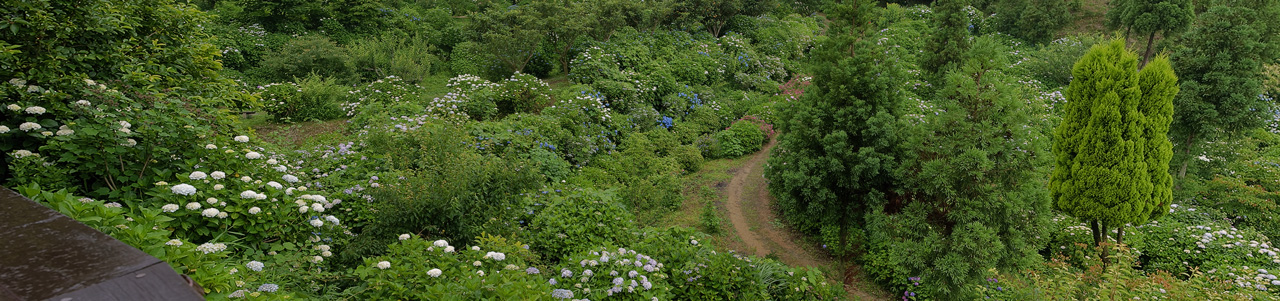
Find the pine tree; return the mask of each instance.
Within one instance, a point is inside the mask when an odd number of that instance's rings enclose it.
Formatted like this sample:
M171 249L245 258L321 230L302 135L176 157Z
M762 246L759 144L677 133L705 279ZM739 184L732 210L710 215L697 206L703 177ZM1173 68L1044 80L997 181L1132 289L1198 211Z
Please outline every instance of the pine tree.
M1122 243L1124 224L1145 223L1167 208L1171 200L1170 179L1160 172L1166 171L1171 151L1166 143L1168 123L1172 114L1172 98L1177 92L1176 79L1163 56L1142 73L1137 72L1137 56L1125 49L1123 40L1115 40L1109 43L1095 46L1073 67L1073 80L1068 88L1063 120L1055 132L1053 148L1055 163L1050 185L1055 208L1090 223L1097 244L1108 241L1108 229L1120 228L1116 240Z
M991 269L1015 271L1029 266L1037 261L1051 212L1049 196L1044 186L1047 177L1048 141L1042 132L1034 128L1033 109L1010 83L1016 80L1001 71L1008 63L1003 54L1006 50L992 38L977 38L958 69L947 73L933 104L937 114L925 114L921 124L910 129L901 148L905 150L900 171L903 178L901 188L909 196L883 211L873 209L867 218L873 246L885 246L869 251L876 256L898 258L904 273L925 277L939 299L960 300L981 299L969 290L985 282L985 275Z
M963 9L969 4L967 0L940 0L935 4L934 15L934 33L930 38L925 46L924 59L921 65L922 69L932 74L940 74L950 65L958 63L969 47L968 32L968 21Z
M864 38L872 19L873 2L861 0L850 4L841 4L828 11L833 27L828 39L814 50L817 69L813 73L813 86L807 89L801 100L781 110L778 127L780 134L779 145L772 153L765 175L770 180L769 189L777 199L782 216L803 232L814 234L821 233L833 252L847 256L860 235L865 209L883 204L893 189L897 161L895 152L899 143L897 110L903 99L897 88L905 74L873 41Z

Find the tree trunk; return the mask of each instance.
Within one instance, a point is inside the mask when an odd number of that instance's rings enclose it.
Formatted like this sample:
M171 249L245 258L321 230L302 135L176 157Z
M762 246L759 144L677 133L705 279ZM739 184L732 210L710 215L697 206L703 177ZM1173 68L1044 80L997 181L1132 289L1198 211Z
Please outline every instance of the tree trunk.
M1108 259L1109 247L1105 246L1108 244L1108 237L1109 233L1105 223L1101 223L1100 226L1102 243L1097 246L1102 247L1100 258L1103 264L1104 270L1109 263L1110 263Z
M1126 30L1124 38L1125 38L1127 48L1129 45L1129 43L1128 42L1130 38L1131 29L1133 29L1130 27L1126 27Z
M1139 65L1139 70L1141 70L1149 60L1153 52L1153 46L1155 31L1152 31L1149 36L1148 43L1142 60Z
M1189 135L1185 142L1183 146L1183 161L1177 175L1178 180L1176 185L1174 189L1181 190L1183 180L1184 180L1189 163L1192 159L1190 156L1191 144L1194 140L1195 134Z
M1123 225L1118 228L1118 233L1116 237L1117 241L1117 245L1123 244L1122 243L1124 234L1125 226L1124 227Z
M1093 233L1093 237L1094 239L1095 245L1101 245L1102 241L1101 234L1101 230L1099 224L1095 219L1094 221L1090 221L1090 226Z

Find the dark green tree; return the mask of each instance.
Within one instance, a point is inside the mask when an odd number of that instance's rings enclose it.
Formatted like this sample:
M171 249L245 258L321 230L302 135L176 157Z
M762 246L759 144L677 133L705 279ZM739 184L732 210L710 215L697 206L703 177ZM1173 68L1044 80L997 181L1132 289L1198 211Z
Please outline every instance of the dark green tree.
M1004 75L1001 69L1008 64L1003 47L991 38L978 38L958 68L947 73L933 104L938 114L926 114L922 123L909 129L901 147L904 151L901 169L903 197L890 202L883 210L872 208L867 218L872 245L881 248L870 250L874 258L895 258L887 262L868 263L885 266L874 271L897 270L899 275L877 275L877 278L897 280L901 274L920 276L929 281L936 297L953 300L981 299L971 289L984 283L990 269L1014 271L1031 266L1039 261L1038 250L1042 248L1051 212L1049 195L1044 186L1047 179L1048 140L1041 131L1034 130L1034 106L1028 106L1019 91L1011 84L1016 78Z
M1265 125L1272 115L1273 102L1262 95L1263 89L1261 84L1263 64L1273 62L1277 55L1277 33L1275 0L1257 9L1247 6L1214 6L1201 15L1198 21L1182 39L1172 57L1179 75L1183 73L1182 92L1175 100L1177 111L1171 131L1179 149L1179 179L1186 175L1187 167L1197 152L1199 143L1221 137L1226 137Z
M1108 13L1108 21L1114 21L1112 25L1126 28L1126 39L1129 31L1148 35L1148 41L1139 66L1144 66L1150 59L1154 52L1154 40L1158 33L1167 36L1172 33L1181 32L1190 26L1195 19L1194 9L1190 0L1123 0L1115 2L1111 9L1114 13Z
M873 41L864 39L870 21L877 19L871 15L874 3L867 1L837 4L829 12L832 27L829 38L814 50L816 65L812 87L808 88L800 101L784 109L779 118L779 147L772 153L765 175L771 182L769 186L784 217L802 231L811 234L821 233L835 254L847 255L861 235L864 212L869 208L884 205L894 190L900 124L898 109L904 97L897 91L904 73Z
M487 51L509 72L522 72L524 68L537 53L541 45L548 37L549 30L548 17L531 5L512 5L506 7L492 6L482 12L471 14L472 21L471 26L473 31L479 35L477 41Z
M969 0L940 0L935 3L934 14L934 33L930 37L925 47L924 58L921 65L922 69L934 74L941 74L949 65L958 63L969 47L968 34L968 20L966 15L962 10L969 4Z
M678 11L688 20L701 23L709 33L716 37L722 36L722 30L734 16L741 15L756 16L770 11L777 5L773 0L689 0L683 2Z
M1171 151L1164 142L1172 112L1172 97L1177 93L1176 78L1163 56L1140 74L1137 70L1137 56L1126 49L1124 40L1117 40L1094 46L1073 68L1073 80L1067 90L1063 120L1054 133L1053 149L1055 162L1050 184L1055 208L1090 223L1097 244L1108 242L1109 229L1116 228L1120 230L1115 240L1122 242L1124 225L1145 223L1167 209L1171 200L1170 181L1158 173L1166 169Z
M1043 43L1052 40L1056 32L1072 22L1073 18L1072 10L1074 2L1057 0L994 0L986 10L996 13L996 25L1000 31L1034 43Z
M570 62L573 58L572 49L577 44L578 38L590 34L598 24L598 20L593 16L598 9L594 2L587 1L561 0L559 1L540 1L533 4L541 13L549 19L545 21L549 24L547 42L551 43L558 55L558 59L564 75L569 73Z

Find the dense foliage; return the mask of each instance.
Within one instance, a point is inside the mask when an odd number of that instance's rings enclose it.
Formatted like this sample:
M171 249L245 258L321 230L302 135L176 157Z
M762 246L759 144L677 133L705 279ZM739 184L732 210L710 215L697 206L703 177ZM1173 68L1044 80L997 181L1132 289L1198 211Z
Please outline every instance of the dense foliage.
M201 285L209 298L360 300L419 299L832 300L851 292L901 300L1036 299L1266 299L1280 296L1280 251L1269 238L1280 234L1280 135L1274 102L1280 90L1280 1L1120 0L1106 4L1052 0L920 1L750 0L481 0L197 0L7 1L0 14L0 183L163 260ZM804 262L784 253L760 257L737 252L742 226L724 217L720 175L758 161L775 144L763 172L773 206L780 220L761 221L802 235L794 244L818 262ZM844 286L854 268L876 285ZM1103 17L1116 33L1094 28Z

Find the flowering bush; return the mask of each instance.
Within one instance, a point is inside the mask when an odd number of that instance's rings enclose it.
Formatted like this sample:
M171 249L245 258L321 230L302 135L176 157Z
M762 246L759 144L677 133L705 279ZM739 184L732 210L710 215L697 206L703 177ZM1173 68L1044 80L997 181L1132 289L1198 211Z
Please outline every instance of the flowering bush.
M424 300L453 298L472 299L495 299L550 300L552 291L547 281L543 280L539 269L529 265L525 258L489 248L502 243L476 245L469 247L460 245L454 246L446 240L430 241L415 237L391 245L386 255L366 258L353 272L362 284L347 290L346 294L358 299L373 300L402 299L419 299ZM506 240L496 239L500 243Z
M647 255L623 248L612 249L600 247L565 257L559 267L543 272L554 290L565 296L577 299L587 299L666 300L671 298L671 288L667 283L668 276L666 267L656 259Z

